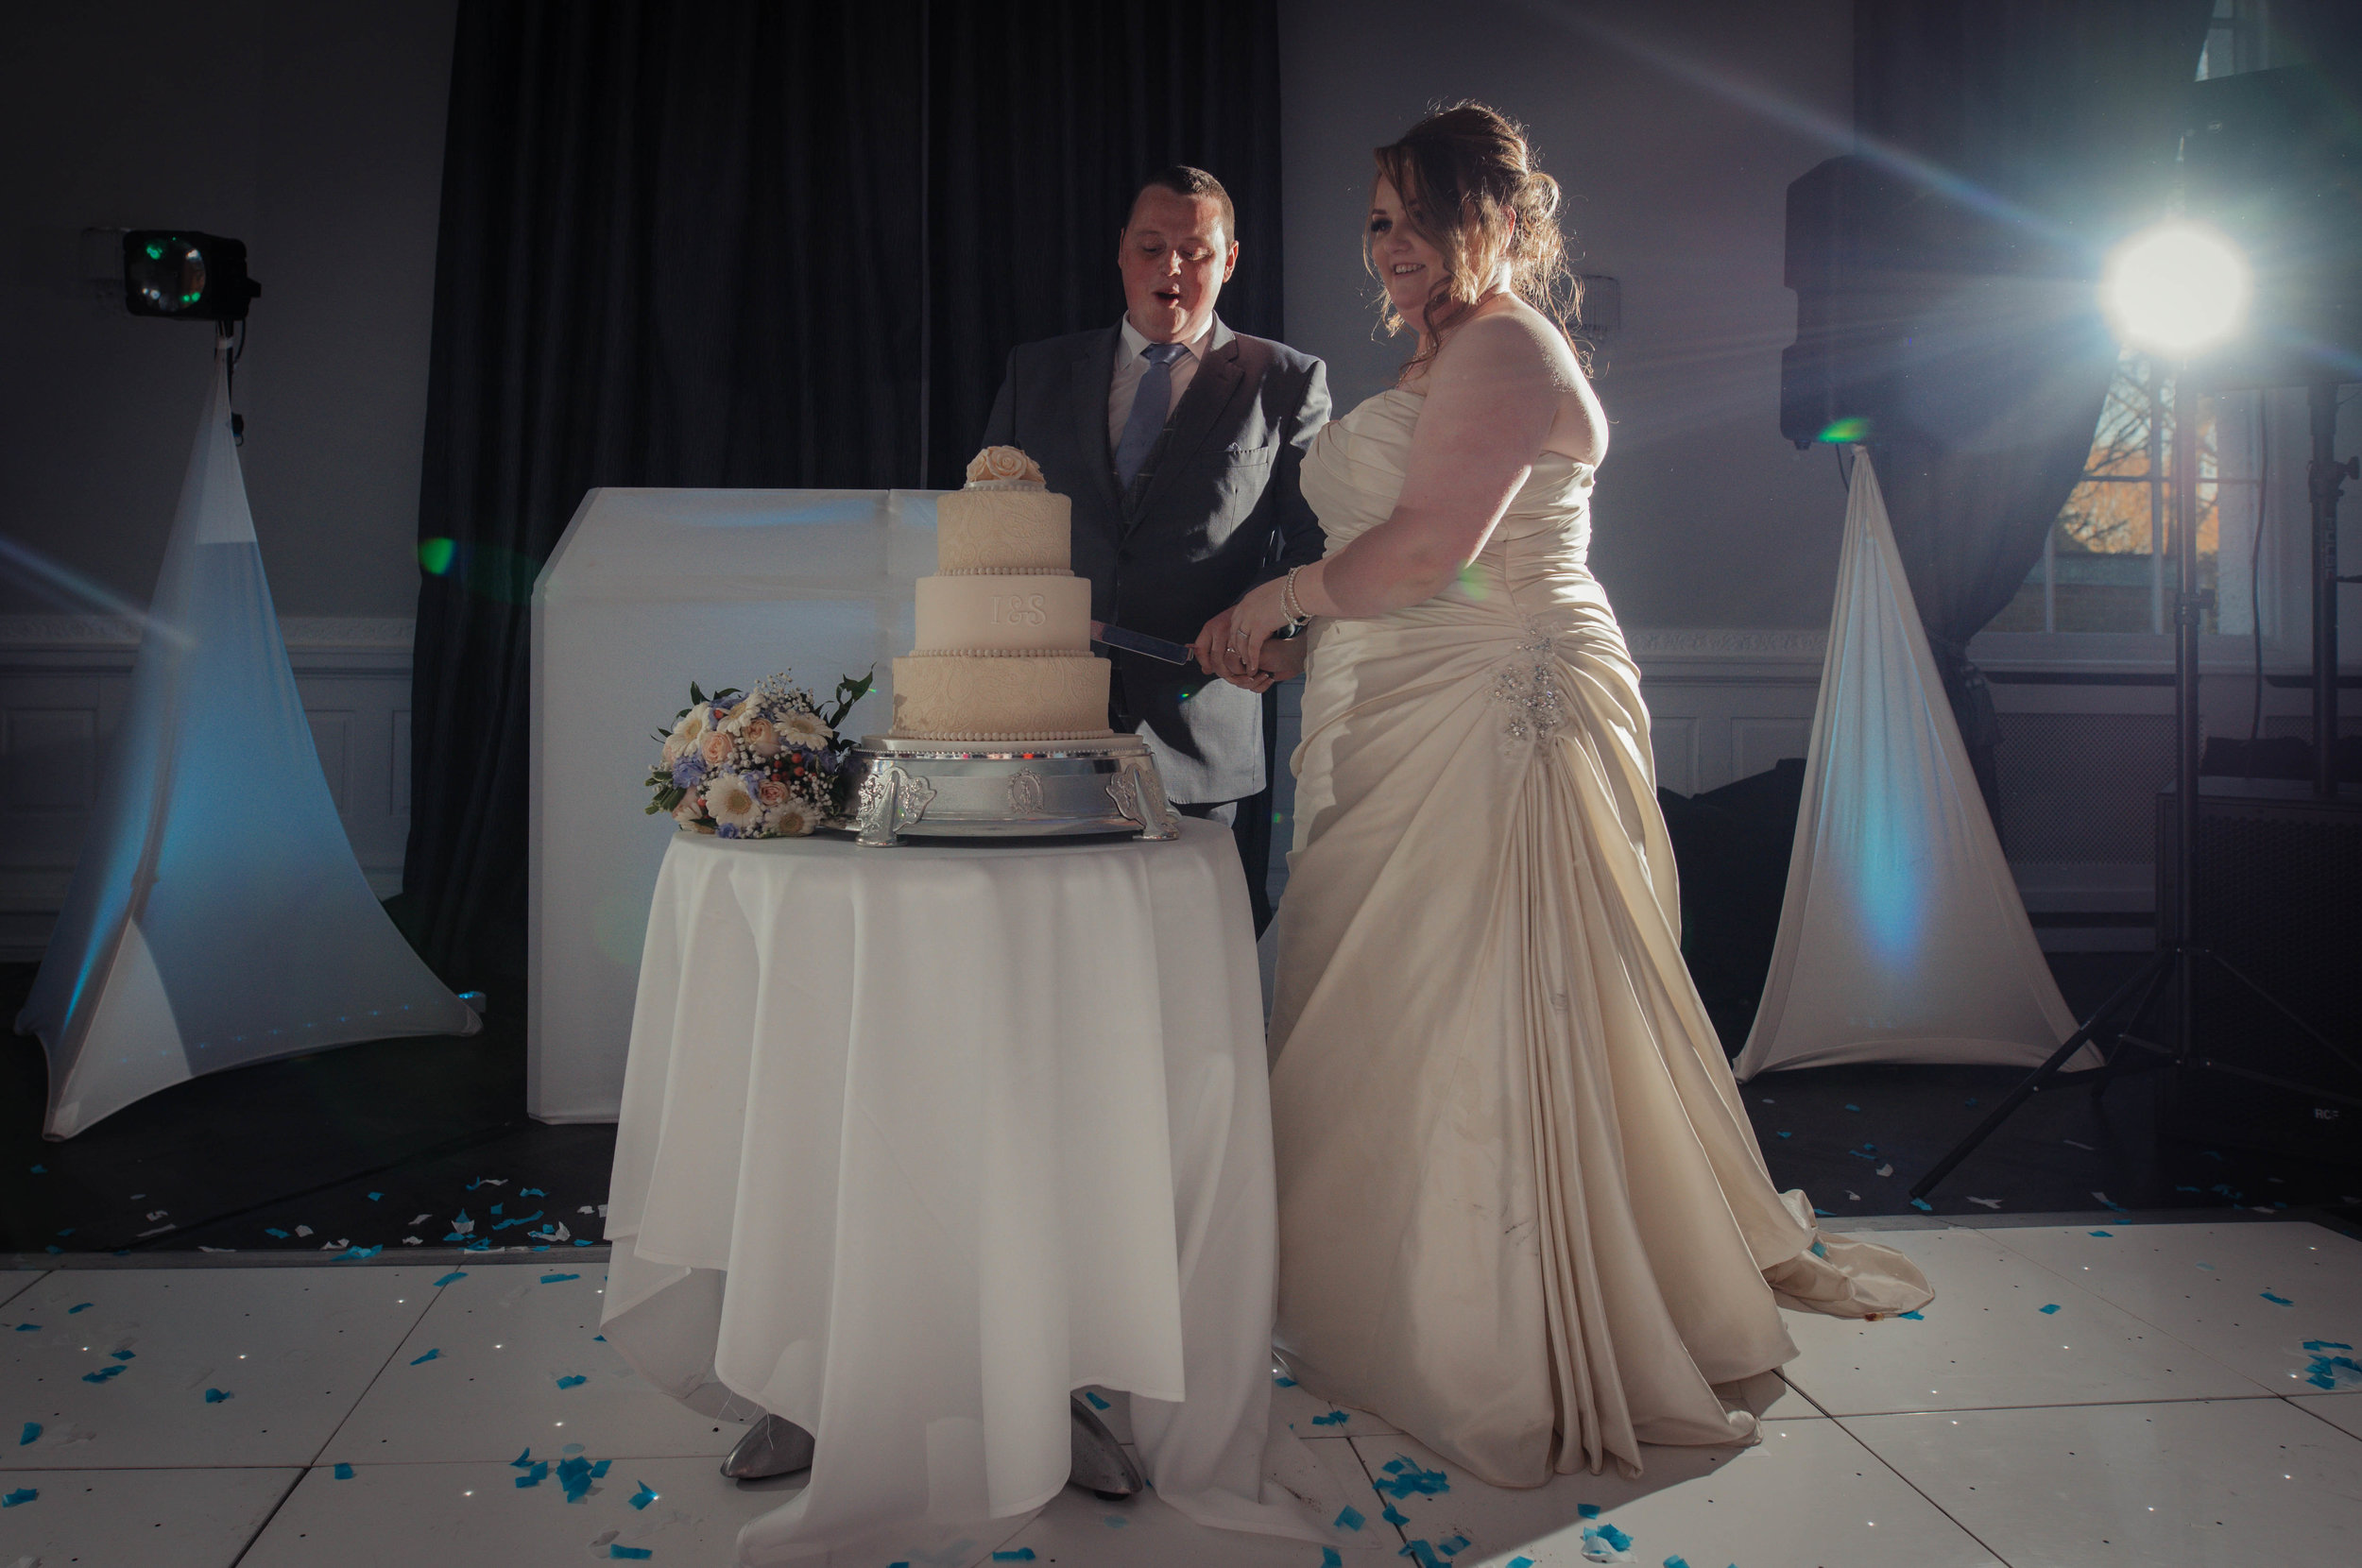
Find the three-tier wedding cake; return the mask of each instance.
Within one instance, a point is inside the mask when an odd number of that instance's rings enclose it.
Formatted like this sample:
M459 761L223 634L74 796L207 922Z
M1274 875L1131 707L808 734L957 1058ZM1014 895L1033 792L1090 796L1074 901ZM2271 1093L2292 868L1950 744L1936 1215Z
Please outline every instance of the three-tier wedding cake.
M1090 585L1070 571L1070 502L1049 491L1039 468L1018 449L994 446L970 461L964 488L937 501L938 571L916 583L916 648L893 662L893 739L954 742L1060 742L1107 738L1110 665L1089 651Z

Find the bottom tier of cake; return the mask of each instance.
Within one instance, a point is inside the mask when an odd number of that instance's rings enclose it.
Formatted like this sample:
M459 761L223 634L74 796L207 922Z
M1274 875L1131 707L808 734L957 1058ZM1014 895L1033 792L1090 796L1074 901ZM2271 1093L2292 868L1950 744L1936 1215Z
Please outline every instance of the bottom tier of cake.
M1060 653L1022 655L918 654L893 660L893 738L958 741L1055 741L1106 737L1110 672L1107 660L1087 653Z

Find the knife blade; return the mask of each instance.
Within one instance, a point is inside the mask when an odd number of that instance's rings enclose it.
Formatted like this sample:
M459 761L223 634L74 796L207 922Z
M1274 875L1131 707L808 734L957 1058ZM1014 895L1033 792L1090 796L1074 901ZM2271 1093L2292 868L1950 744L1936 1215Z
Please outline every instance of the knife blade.
M1089 623L1092 640L1106 646L1125 650L1165 662L1179 664L1193 663L1193 656L1189 645L1094 621Z

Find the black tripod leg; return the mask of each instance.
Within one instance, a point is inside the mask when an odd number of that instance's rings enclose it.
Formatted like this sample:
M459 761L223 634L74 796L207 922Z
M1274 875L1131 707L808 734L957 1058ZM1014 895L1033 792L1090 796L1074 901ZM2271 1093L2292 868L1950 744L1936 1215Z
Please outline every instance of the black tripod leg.
M2160 950L2117 990L2048 1058L2014 1088L1984 1120L1908 1190L1910 1198L1923 1199L1960 1164L2097 1034L2135 989L2154 985L2171 969L2177 955L2171 947Z
M2136 1026L2151 1005L2166 976L2166 968L2155 965L2153 958L2148 967L2154 969L2148 984L2116 1031L2106 1052L2104 1064L2092 1086L2091 1094L2095 1103L2100 1099L2117 1072L2128 1049L2124 1035Z

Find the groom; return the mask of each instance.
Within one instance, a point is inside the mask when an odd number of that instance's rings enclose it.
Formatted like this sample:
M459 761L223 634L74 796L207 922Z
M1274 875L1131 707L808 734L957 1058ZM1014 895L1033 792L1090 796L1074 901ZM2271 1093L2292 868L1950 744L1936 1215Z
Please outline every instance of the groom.
M1323 362L1274 341L1234 333L1214 312L1240 252L1233 204L1221 183L1204 170L1176 166L1154 175L1138 192L1118 247L1127 312L1116 326L1020 346L1012 352L983 441L1021 448L1042 468L1050 488L1071 498L1073 571L1091 580L1093 619L1185 644L1254 586L1321 556L1325 539L1298 487L1301 457L1330 411ZM1235 824L1258 929L1267 921L1268 822L1237 825L1238 805L1266 786L1265 698L1185 666L1105 648L1113 663L1110 724L1147 740L1170 796L1182 812Z

